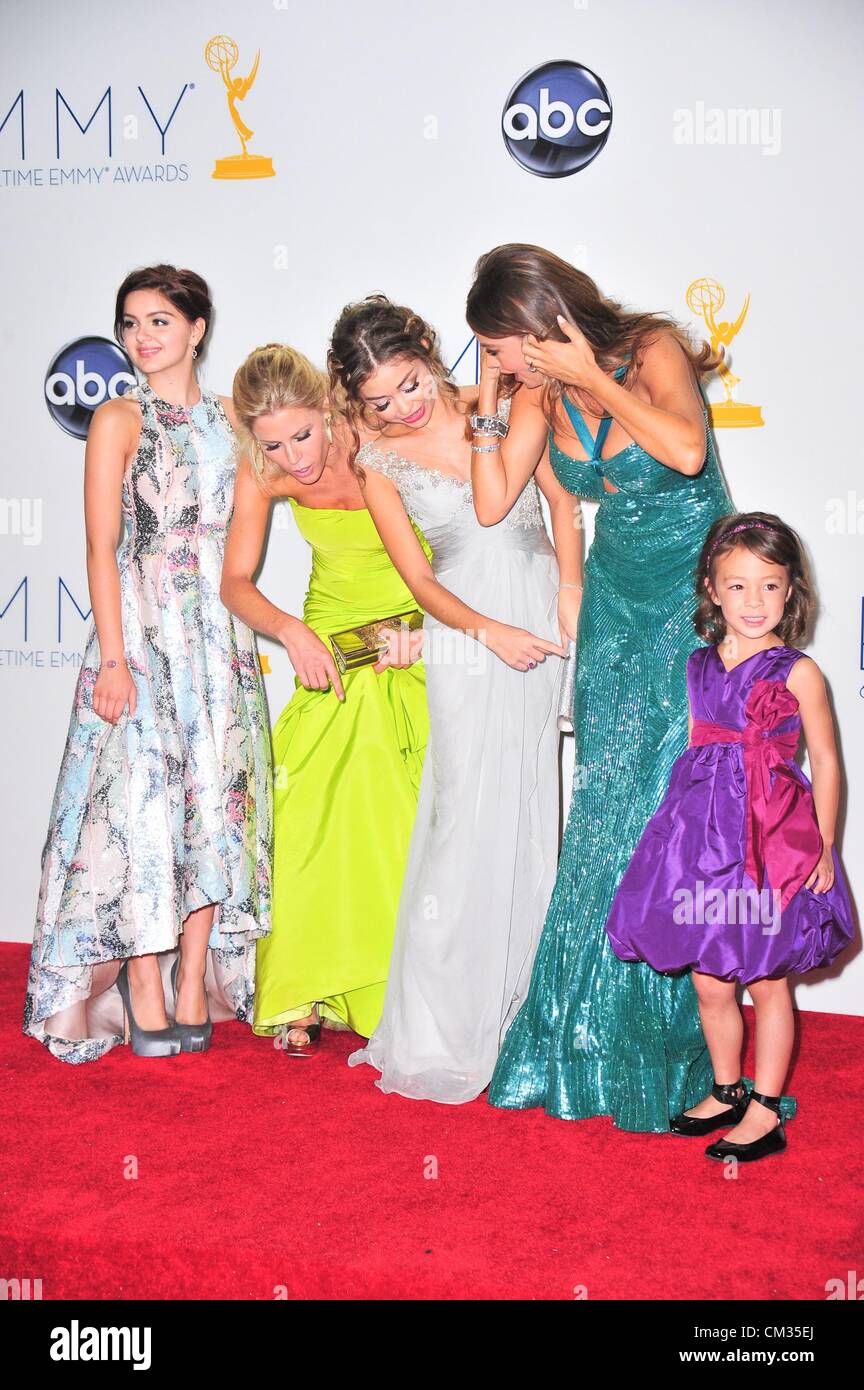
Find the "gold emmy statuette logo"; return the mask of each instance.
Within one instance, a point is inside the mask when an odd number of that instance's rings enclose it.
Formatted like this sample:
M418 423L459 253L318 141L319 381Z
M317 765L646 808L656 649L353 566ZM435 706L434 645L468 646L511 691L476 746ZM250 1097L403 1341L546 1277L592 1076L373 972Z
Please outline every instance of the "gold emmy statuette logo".
M702 317L709 329L711 346L715 353L722 347L727 349L742 327L749 307L750 299L749 291L735 323L722 320L718 322L715 316L725 303L725 291L719 283L707 277L695 281L687 288L686 301L691 312ZM764 425L760 406L734 401L732 393L740 381L724 359L718 369L725 393L725 401L717 404L708 403L709 413L713 427L755 427Z
M259 656L262 674L267 675L272 674L272 669L269 656L266 654L260 654Z
M211 38L205 47L205 59L209 68L220 74L225 85L230 114L242 146L242 154L216 159L212 177L218 179L243 179L273 177L275 173L270 157L250 153L246 148L254 133L242 120L236 104L243 100L255 81L260 59L260 49L256 54L253 65L247 77L232 77L231 73L238 61L239 53L237 45L232 38L222 35Z

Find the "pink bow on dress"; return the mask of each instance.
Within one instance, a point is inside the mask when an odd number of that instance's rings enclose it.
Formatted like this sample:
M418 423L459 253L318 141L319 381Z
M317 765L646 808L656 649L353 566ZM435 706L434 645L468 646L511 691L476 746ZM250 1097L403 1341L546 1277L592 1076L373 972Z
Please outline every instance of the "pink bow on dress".
M746 722L744 730L708 721L694 720L689 746L702 746L713 743L742 743L747 793L747 839L744 869L760 891L766 871L770 887L781 892L780 907L781 913L811 874L823 850L811 791L800 781L789 764L795 755L799 731L776 732L777 725L799 711L798 700L782 681L761 679L754 682L744 708Z

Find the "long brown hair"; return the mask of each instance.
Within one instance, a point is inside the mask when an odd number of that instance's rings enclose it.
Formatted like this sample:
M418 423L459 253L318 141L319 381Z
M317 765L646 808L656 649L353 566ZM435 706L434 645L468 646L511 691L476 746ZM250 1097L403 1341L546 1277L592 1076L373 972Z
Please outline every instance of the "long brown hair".
M191 323L200 318L205 319L205 329L197 345L197 356L202 356L213 313L213 306L209 288L206 281L194 271L167 264L159 264L134 270L128 274L118 289L115 304L115 336L122 345L122 325L125 314L125 301L128 295L141 289L152 289L161 294Z
M418 358L436 379L439 392L455 404L460 404L459 391L441 357L438 334L431 324L406 306L398 305L382 294L373 294L344 308L333 330L327 358L332 402L348 422L353 440L349 458L350 465L356 472L355 458L360 445L359 425L361 421L368 426L369 417L360 393L361 384L379 367L397 358Z
M698 603L693 622L698 635L708 642L718 643L726 636L726 624L720 607L712 601L705 585L706 578L714 585L715 566L719 559L740 544L768 563L786 567L792 592L786 604L783 616L775 631L783 643L794 645L805 636L815 611L815 599L803 545L796 532L774 514L752 512L727 515L718 518L707 532L696 571L696 592Z
M586 337L602 370L611 374L630 357L624 384L632 384L641 366L642 354L661 332L675 337L699 378L717 369L721 359L705 341L697 351L683 328L667 313L625 311L620 303L603 295L592 278L553 253L536 245L504 244L481 256L475 267L475 277L467 299L466 318L473 332L492 338L527 335L560 342L568 341L557 322L558 314L577 326ZM561 383L549 380L543 388L543 409L550 427L554 425L555 406L565 390ZM501 377L504 390L510 394L517 387L513 377ZM577 388L569 388L582 405L584 398Z

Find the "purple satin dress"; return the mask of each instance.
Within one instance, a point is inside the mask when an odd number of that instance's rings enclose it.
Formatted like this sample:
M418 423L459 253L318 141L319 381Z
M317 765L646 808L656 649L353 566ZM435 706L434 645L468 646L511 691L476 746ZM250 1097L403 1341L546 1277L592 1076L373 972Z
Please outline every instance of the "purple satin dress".
M615 953L623 961L643 960L662 973L692 968L711 976L743 983L801 973L829 964L853 939L853 913L846 879L834 852L835 882L829 891L818 894L803 886L820 855L821 843L808 779L793 760L801 726L797 700L785 683L801 652L783 645L757 652L727 673L716 646L697 648L687 660L687 680L693 724L690 746L675 762L664 800L647 825L618 888L605 928Z

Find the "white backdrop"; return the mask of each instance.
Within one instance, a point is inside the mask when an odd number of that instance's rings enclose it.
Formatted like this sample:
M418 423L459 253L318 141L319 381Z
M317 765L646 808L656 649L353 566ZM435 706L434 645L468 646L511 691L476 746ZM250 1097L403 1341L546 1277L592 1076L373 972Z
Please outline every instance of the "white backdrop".
M765 427L717 430L719 451L736 506L775 510L804 535L814 561L822 607L812 650L831 686L849 787L842 844L856 899L864 902L862 555L864 497L858 477L858 320L860 61L864 13L856 0L722 0L544 0L448 1L155 0L134 10L103 0L47 3L4 8L0 130L0 213L3 219L0 536L0 674L5 782L0 939L27 940L32 935L40 859L86 626L87 595L81 494L83 443L60 430L45 406L44 375L61 347L89 334L111 337L114 290L130 268L160 260L194 268L209 280L217 308L201 378L209 388L228 392L235 368L252 346L288 340L322 363L329 330L343 304L378 289L417 308L439 327L450 363L469 343L463 305L476 256L502 240L542 243L587 270L606 293L636 307L667 310L703 334L684 297L692 280L710 276L726 289L724 317L733 321L749 292L750 310L732 348L739 400L760 405ZM536 178L510 158L501 136L501 114L510 89L526 71L549 59L580 62L603 78L615 114L606 146L589 166L569 178ZM243 181L213 179L214 160L240 153L221 78L204 63L204 47L212 35L230 35L240 50L234 77L247 75L260 49L260 69L239 113L255 133L249 149L272 159L276 177ZM301 608L310 554L286 518L276 518L261 586L292 612ZM844 966L806 978L796 989L800 1007L860 1014L864 963L858 954ZM287 656L263 642L273 668L266 681L274 718L294 688ZM468 351L456 375L473 380L474 354Z

